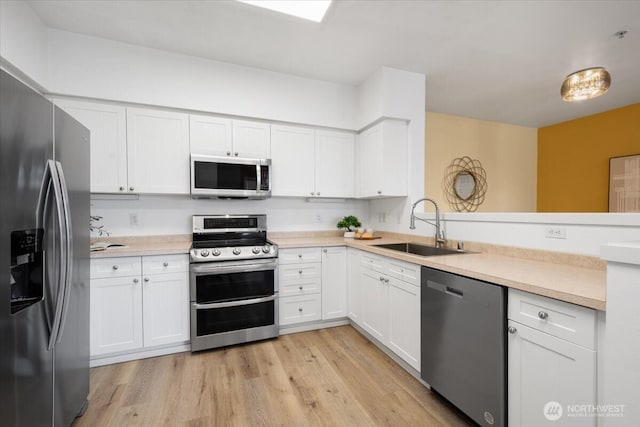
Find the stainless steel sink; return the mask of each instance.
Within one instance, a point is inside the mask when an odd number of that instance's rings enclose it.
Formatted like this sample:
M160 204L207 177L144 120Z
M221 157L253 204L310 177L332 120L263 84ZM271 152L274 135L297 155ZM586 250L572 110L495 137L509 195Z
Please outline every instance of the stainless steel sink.
M405 243L384 244L372 245L373 246L405 253L423 256L436 256L440 255L463 254L468 252L435 247L431 246L414 243L405 242Z

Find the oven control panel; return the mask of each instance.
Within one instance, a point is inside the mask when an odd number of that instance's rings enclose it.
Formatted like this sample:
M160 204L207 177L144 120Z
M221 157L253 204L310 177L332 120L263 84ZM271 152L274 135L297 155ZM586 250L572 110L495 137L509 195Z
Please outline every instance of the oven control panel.
M267 244L263 246L244 246L234 247L212 248L192 248L190 251L190 258L191 262L206 262L223 261L236 260L257 259L272 258L277 257L278 249L276 245L271 244Z

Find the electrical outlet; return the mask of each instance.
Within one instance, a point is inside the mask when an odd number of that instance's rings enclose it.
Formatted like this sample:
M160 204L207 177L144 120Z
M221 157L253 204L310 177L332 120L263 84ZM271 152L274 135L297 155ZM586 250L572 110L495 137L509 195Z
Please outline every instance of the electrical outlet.
M138 214L136 213L130 213L129 218L130 216L130 225L136 226L139 225L139 221Z
M546 227L545 230L545 237L547 238L560 239L566 239L566 227Z

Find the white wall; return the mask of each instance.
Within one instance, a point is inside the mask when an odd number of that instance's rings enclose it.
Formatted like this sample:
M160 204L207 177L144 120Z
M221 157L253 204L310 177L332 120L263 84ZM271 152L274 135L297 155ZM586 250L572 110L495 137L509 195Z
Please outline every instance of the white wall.
M298 198L273 198L265 200L238 200L192 199L187 196L161 196L141 195L138 201L115 196L105 199L100 199L108 196L93 196L91 203L91 215L104 216L100 224L114 236L185 234L191 234L191 215L198 214L267 214L268 231L292 231L337 230L336 224L344 215L357 215L366 227L368 223L368 202L355 200L343 202L319 201L314 198L312 202ZM130 225L130 214L137 214L139 225Z
M187 109L346 129L355 130L356 88L352 86L310 79L179 54L57 30L50 29L48 33L50 70L48 87L51 93Z
M2 60L2 65L12 71L19 71L18 76L39 89L46 88L48 83L47 78L48 65L47 60L47 37L46 28L27 3L23 1L0 1L0 56Z

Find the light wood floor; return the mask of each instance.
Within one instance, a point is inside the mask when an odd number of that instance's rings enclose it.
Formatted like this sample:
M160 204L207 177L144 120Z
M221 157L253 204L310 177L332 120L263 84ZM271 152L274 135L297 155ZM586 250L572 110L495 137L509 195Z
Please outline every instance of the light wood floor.
M197 353L183 353L95 368L91 370L89 406L85 415L74 422L73 426L243 426L467 426L470 422L448 404L427 389L349 325L315 331L281 336L277 339Z

